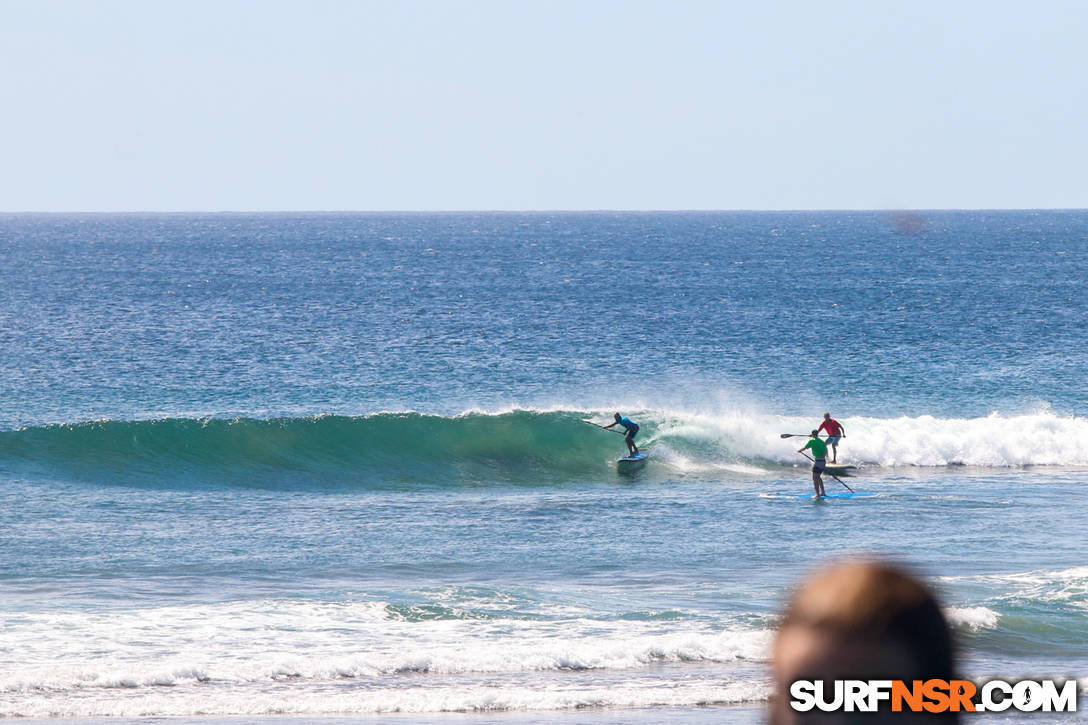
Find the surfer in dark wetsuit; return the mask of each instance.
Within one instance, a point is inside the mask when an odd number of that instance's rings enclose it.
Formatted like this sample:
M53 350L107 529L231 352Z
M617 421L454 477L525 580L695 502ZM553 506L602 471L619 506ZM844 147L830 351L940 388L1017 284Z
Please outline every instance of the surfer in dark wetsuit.
M826 496L822 477L822 473L826 466L827 445L823 440L819 438L819 430L812 430L810 439L803 448L797 452L802 453L806 450L811 448L814 460L813 462L812 473L814 488L817 496Z
M625 441L629 450L629 454L633 456L639 452L638 446L634 443L634 438L639 430L639 426L628 418L617 412L614 414L615 422L601 428L609 429L616 425L620 425L624 427L626 431Z

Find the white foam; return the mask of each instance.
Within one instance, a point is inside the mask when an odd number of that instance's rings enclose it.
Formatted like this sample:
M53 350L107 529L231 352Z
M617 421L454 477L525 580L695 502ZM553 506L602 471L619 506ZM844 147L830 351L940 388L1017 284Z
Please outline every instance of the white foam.
M1028 600L1053 604L1061 604L1081 608L1088 610L1088 565L1060 570L1042 570L1004 574L995 574L954 577L944 577L939 580L953 582L974 582L987 584L1001 591L994 599L1019 601Z
M127 691L104 697L98 693L77 693L26 701L0 697L0 717L48 717L52 718L109 717L258 716L265 715L320 716L413 713L562 710L589 707L642 708L666 706L690 706L761 701L769 697L770 685L761 679L723 681L719 678L673 679L647 677L632 677L621 680L592 683L561 681L531 685L524 683L467 682L443 683L427 687L379 686L342 683L318 689L299 687L293 682L260 687L210 686Z
M649 438L644 445L653 446L655 459L666 463L673 469L686 474L716 472L724 471L753 476L769 476L773 471L753 465L738 462L702 461L692 457L678 453L671 449L670 445Z
M999 619L999 614L990 608L981 607L948 607L944 611L946 617L952 626L964 626L974 631L985 629L995 629Z
M953 464L1001 467L1031 465L1088 466L1088 419L1042 411L1033 414L1014 416L991 415L979 418L938 418L930 416L889 418L855 417L840 418L848 434L839 445L839 462L887 466L941 466ZM643 414L655 427L652 439L697 460L708 459L733 463L767 460L785 463L805 463L796 451L806 441L804 437L781 439L781 433L806 434L818 425L819 417L804 418L731 412L719 414L665 412Z
M540 672L637 670L663 663L727 663L764 660L772 632L764 629L728 629L700 620L658 621L600 620L584 616L526 619L515 616L484 619L419 619L381 602L324 603L297 601L263 601L139 609L109 613L7 613L0 635L0 652L19 652L19 667L0 669L0 694L155 688L159 686L192 686L210 682L250 685L284 680L321 685L349 678L383 679L404 674L516 676Z
M772 632L765 629L723 628L724 622L696 618L664 621L595 619L565 604L540 619L523 619L515 613L489 618L464 618L426 619L407 609L376 601L326 602L269 600L200 605L140 608L116 612L1 612L0 652L18 653L18 667L0 667L0 717L139 717L269 715L348 715L396 712L464 712L498 710L550 710L584 707L690 706L764 699L769 689L760 663L767 658ZM491 610L503 609L502 597L486 597Z

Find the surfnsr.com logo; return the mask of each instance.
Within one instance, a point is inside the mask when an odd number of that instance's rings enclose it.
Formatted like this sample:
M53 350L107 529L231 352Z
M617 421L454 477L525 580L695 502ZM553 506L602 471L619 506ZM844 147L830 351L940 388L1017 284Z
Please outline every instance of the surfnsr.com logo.
M1023 712L1077 712L1077 679L1059 679L989 680L979 685L969 680L834 680L796 680L790 686L790 706L796 712L808 712L815 709L827 712L918 712L939 713L948 711L965 712L1001 712L1011 708Z

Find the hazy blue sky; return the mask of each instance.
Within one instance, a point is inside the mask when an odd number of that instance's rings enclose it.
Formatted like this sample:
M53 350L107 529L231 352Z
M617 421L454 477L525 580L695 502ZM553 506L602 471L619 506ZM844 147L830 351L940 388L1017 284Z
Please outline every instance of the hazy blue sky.
M0 129L3 141L0 210L790 209L1088 207L1088 4L1084 2L821 2L515 2L373 2L87 1L0 0Z

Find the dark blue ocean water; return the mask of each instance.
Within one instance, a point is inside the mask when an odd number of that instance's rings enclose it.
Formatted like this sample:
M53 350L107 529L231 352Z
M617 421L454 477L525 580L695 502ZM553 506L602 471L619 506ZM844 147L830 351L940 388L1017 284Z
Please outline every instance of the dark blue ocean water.
M70 717L334 715L592 709L602 721L626 707L638 718L686 719L701 704L762 706L768 692L767 656L782 598L808 568L847 553L876 552L914 566L941 594L969 675L1088 674L1088 581L1083 492L1088 464L1088 211L1050 212L0 215L0 705L0 716ZM812 488L796 447L826 409L847 426L840 458L859 467L849 485L874 497L816 502L797 497ZM616 469L623 440L581 422L607 422L616 409L638 420L652 460L631 474Z
M384 409L451 413L475 406L528 405L676 396L726 390L790 413L846 404L854 413L970 415L1020 411L1046 401L1067 414L1084 411L1088 212L933 212L904 223L884 213L692 213L311 215L7 216L0 218L0 309L4 338L2 416L9 425L168 414L366 413Z

